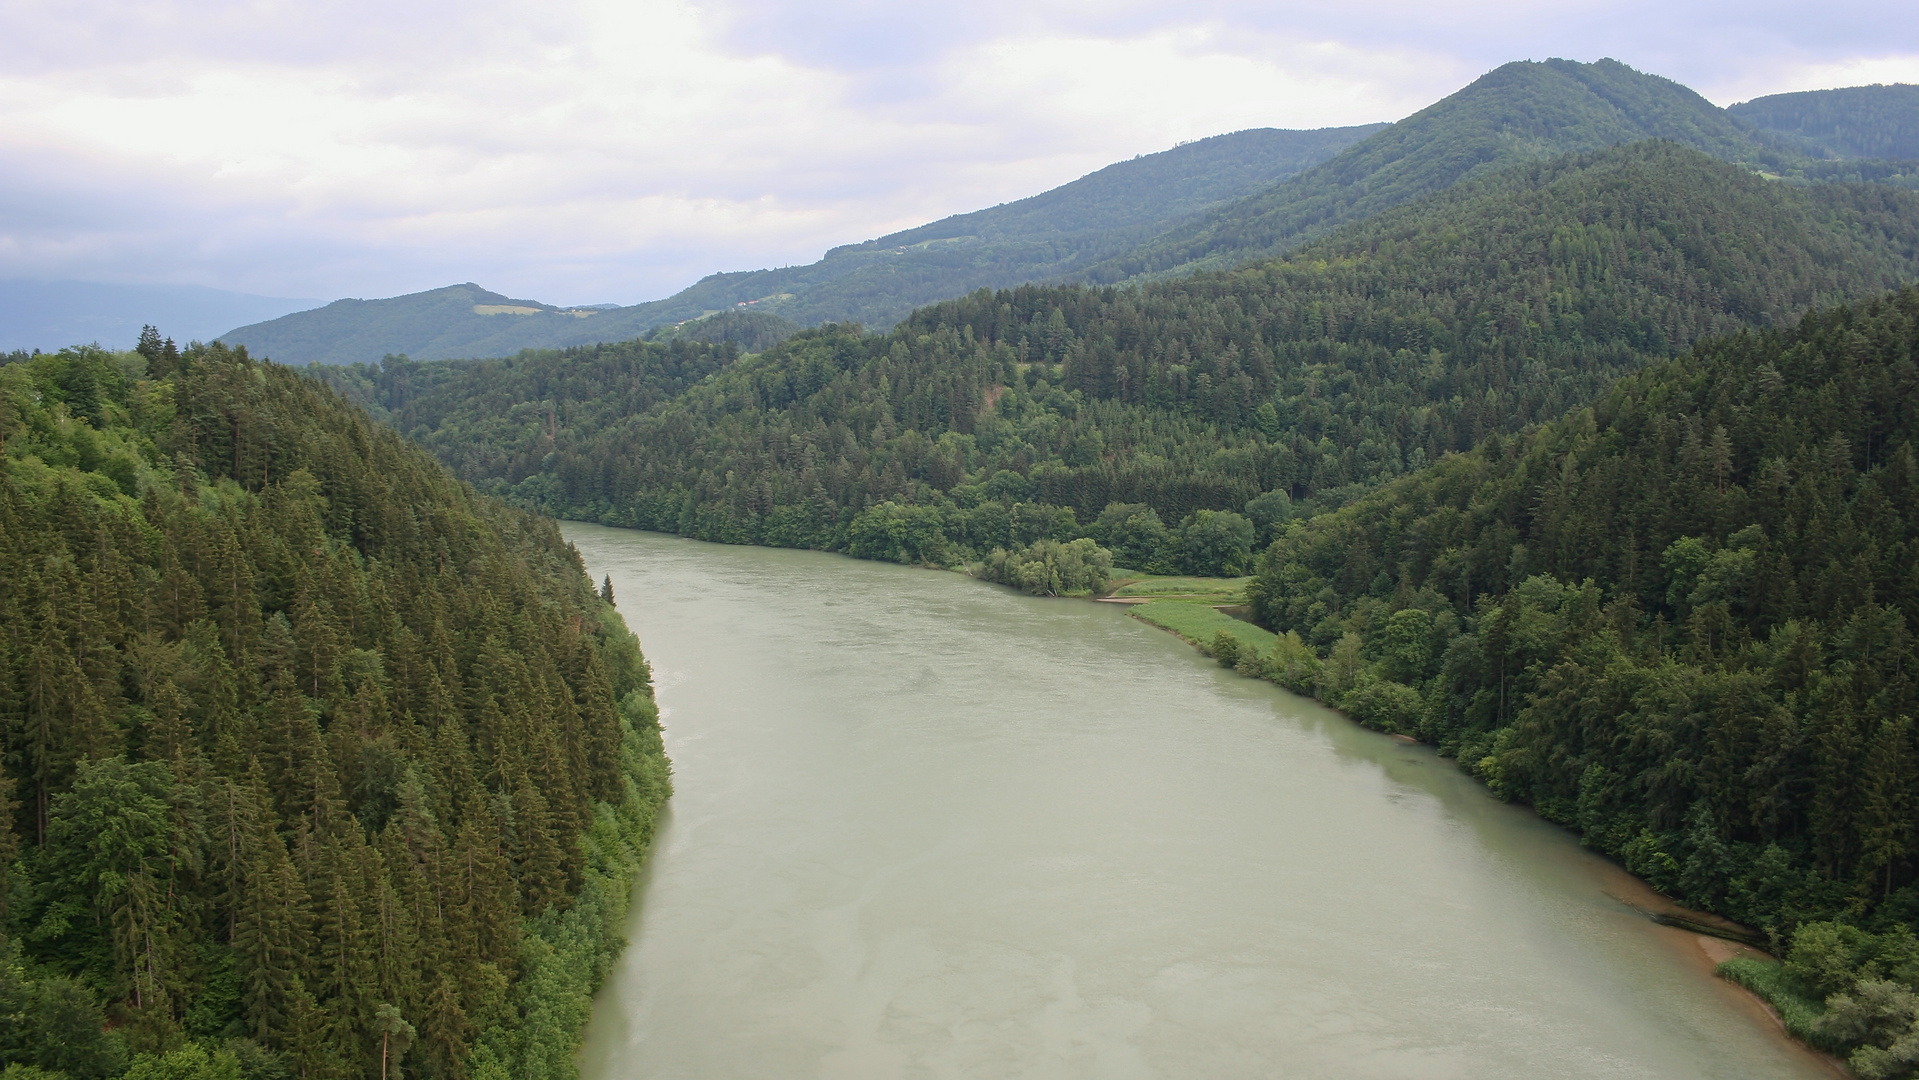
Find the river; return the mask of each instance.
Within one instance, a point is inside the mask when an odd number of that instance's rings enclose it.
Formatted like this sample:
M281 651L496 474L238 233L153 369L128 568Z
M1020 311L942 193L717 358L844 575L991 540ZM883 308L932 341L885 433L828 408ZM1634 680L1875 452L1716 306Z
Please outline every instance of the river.
M597 1000L581 1062L584 1080L917 1077L1262 1078L1825 1077L1818 1060L1783 1040L1749 999L1714 978L1691 936L1650 922L1616 899L1631 880L1525 809L1502 804L1432 751L1363 730L1313 702L1229 673L1116 606L1031 598L963 577L816 553L711 545L655 534L567 524L596 581L606 573L653 666L677 786L627 931L631 943Z

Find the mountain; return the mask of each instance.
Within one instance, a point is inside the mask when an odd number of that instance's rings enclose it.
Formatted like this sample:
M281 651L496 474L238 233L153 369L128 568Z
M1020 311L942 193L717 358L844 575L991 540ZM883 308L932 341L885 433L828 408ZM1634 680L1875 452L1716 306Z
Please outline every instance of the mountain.
M459 370L399 410L398 425L476 485L557 514L735 542L815 547L941 562L1053 534L1082 535L1109 504L1137 504L1174 525L1201 511L1238 511L1264 492L1330 506L1498 432L1549 420L1600 395L1614 378L1685 349L1703 335L1787 323L1818 303L1877 292L1919 277L1919 195L1868 185L1785 186L1673 143L1652 141L1484 176L1339 232L1277 261L1140 287L1024 286L923 308L890 334L865 336L838 327L805 332L753 359L724 365L643 412L618 405L643 383L623 365L667 362L636 355L588 368L562 353L540 352ZM895 539L859 540L869 526Z
M12 280L0 282L0 352L39 350L50 352L75 343L94 343L117 349L132 348L145 324L166 326L181 342L211 339L235 324L269 319L319 306L324 301L267 297L194 286L128 285L72 281Z
M1919 84L1876 85L1772 95L1731 106L1727 112L1754 127L1779 136L1795 147L1820 157L1919 160Z
M628 339L726 312L768 315L796 326L841 320L888 328L918 306L971 291L1045 280L1108 283L1163 278L1272 258L1339 227L1518 164L1651 139L1669 140L1788 183L1863 181L1919 186L1919 167L1871 159L1826 160L1830 151L1723 110L1681 85L1607 59L1589 64L1557 59L1504 65L1447 98L1393 125L1300 132L1262 129L1215 137L1114 165L1041 195L840 248L810 266L713 275L673 297L617 309L568 309L501 296L470 284L385 300L349 301L232 331L222 339L292 363L352 364L399 352L417 359L502 356L521 351ZM1874 103L1874 132L1895 132L1902 87L1857 98ZM747 336L729 330L743 347L761 348L784 332L779 322Z
M633 876L669 787L647 668L635 640L553 523L476 496L421 450L309 378L217 344L179 350L154 338L130 353L79 347L0 364L0 717L11 735L0 773L0 868L7 960L0 968L1 1060L7 1075L103 1080L112 1077L363 1077L379 1075L569 1077L595 983L613 959Z
M1454 94L1348 148L1328 162L1204 214L1126 253L1089 268L1080 278L1098 283L1175 275L1202 269L1229 267L1278 254L1345 224L1512 165L1654 138L1683 143L1724 161L1783 170L1793 157L1687 87L1607 59L1590 64L1554 59L1505 64Z
M350 364L402 353L416 360L506 356L525 348L553 348L635 338L653 329L732 311L772 314L802 324L848 320L889 327L917 306L982 287L1003 287L1062 274L1127 248L1213 203L1243 194L1328 157L1381 125L1306 131L1258 129L1210 138L1115 164L1043 194L829 252L820 262L803 267L714 275L670 298L622 308L561 308L535 301L509 299L470 283L389 299L337 301L323 308L231 330L220 339L286 363Z
M467 283L403 296L375 300L341 299L321 307L229 330L218 340L288 364L343 364L378 360L387 354L404 354L420 360L510 354L528 346L575 344L597 339L586 323L618 313L596 308L561 308L537 301L514 299ZM636 336L637 331L622 323L609 337Z
M713 275L675 296L644 306L650 318L663 322L692 318L747 303L807 326L841 320L888 328L916 307L980 288L1002 288L1030 281L1070 277L1087 265L1127 249L1215 203L1235 198L1321 161L1384 126L1374 125L1304 131L1257 129L1213 137L1116 164L1039 195L829 251L820 262L800 267Z

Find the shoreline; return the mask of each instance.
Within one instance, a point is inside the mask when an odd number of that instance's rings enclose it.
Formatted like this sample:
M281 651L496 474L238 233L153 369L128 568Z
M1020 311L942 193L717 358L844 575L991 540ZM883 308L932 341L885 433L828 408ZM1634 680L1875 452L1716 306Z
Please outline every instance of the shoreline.
M1836 1080L1853 1080L1854 1075L1843 1061L1792 1037L1779 1013L1762 996L1720 975L1715 969L1726 960L1743 956L1775 961L1770 953L1746 942L1757 934L1716 914L1684 908L1602 853L1592 851L1594 873L1602 879L1601 891L1628 911L1655 924L1658 936L1686 967L1697 972L1792 1058ZM1353 726L1408 746L1432 746L1412 736L1369 727L1328 702L1269 683L1289 695L1302 697L1333 712ZM1132 608L1159 600L1200 600L1189 596L1145 597L1084 596L1052 597ZM1128 617L1178 638L1203 656L1212 658L1208 646L1173 628L1141 618L1137 611L1126 611ZM963 567L918 564L916 568L951 572L996 586ZM693 540L670 532L659 534Z
M1604 854L1595 851L1595 873L1602 877L1602 892L1625 908L1659 927L1657 935L1684 964L1697 972L1782 1047L1792 1057L1838 1080L1853 1080L1854 1075L1841 1059L1816 1049L1791 1035L1779 1013L1761 995L1716 973L1719 964L1742 955L1771 961L1778 959L1756 945L1757 933L1718 914L1686 908L1659 892ZM1294 695L1306 697L1358 727L1407 745L1430 746L1413 736L1369 728L1331 704L1307 695ZM1177 637L1204 656L1211 656L1205 645L1174 629L1147 620L1129 610L1128 617ZM1121 599L1096 598L1095 602L1125 602ZM1275 689L1290 694L1294 692L1273 683Z

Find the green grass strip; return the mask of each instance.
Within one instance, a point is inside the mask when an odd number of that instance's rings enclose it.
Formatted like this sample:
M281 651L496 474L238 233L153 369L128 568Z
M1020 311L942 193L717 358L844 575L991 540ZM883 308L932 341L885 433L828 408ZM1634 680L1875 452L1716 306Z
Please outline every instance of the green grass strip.
M1823 1003L1808 998L1800 994L1786 977L1780 962L1752 957L1735 957L1719 964L1714 970L1717 975L1751 991L1763 999L1777 1011L1791 1036L1822 1050L1832 1050L1831 1041L1818 1031L1817 1022L1825 1010Z
M1208 603L1184 600L1157 600L1129 608L1130 614L1151 624L1171 631L1189 642L1204 646L1210 645L1216 633L1223 630L1239 639L1242 645L1253 647L1263 654L1271 650L1276 638L1271 632L1217 610Z

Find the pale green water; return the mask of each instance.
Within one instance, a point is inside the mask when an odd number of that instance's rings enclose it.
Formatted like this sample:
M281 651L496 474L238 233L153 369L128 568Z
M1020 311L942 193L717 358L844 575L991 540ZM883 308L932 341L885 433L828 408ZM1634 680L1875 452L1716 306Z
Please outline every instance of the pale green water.
M1032 599L961 577L812 553L718 546L644 533L567 525L596 580L606 572L654 667L678 786L629 933L632 943L599 998L581 1063L586 1079L1046 1077L1779 1078L1825 1075L1686 953L1687 941L1607 898L1618 874L1561 831L1499 802L1431 752L1363 731L1313 703L1226 672L1114 606Z

